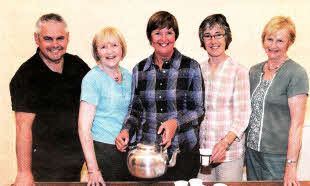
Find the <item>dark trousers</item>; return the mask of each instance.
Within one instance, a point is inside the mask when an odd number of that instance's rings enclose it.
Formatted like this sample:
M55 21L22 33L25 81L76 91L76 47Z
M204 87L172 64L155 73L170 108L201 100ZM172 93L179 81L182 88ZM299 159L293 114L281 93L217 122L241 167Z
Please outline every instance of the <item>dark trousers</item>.
M104 181L128 181L133 180L135 179L131 176L127 167L126 158L127 160L127 153L119 152L115 145L103 143L95 141L94 140L94 145L96 157L99 168L101 171Z
M200 165L200 157L198 152L186 152L184 153L180 153L177 158L176 165L173 167L168 168L167 173L161 178L159 179L164 180L172 181L179 180L188 180L192 178L196 178L199 171Z
M52 151L44 152L40 151L40 149L35 149L32 155L32 171L35 182L80 182L80 175L82 167L84 163L84 159L82 151L78 152L72 152L68 154L59 153L51 152Z

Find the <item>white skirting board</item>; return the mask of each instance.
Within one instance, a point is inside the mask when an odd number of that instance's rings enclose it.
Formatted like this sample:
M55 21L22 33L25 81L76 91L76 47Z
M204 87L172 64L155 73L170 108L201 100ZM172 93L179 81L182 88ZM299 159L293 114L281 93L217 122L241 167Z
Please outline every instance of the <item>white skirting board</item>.
M303 135L302 146L299 159L298 166L298 176L300 180L310 180L310 160L309 162L310 154L310 121L308 120L309 121L305 121L304 126Z

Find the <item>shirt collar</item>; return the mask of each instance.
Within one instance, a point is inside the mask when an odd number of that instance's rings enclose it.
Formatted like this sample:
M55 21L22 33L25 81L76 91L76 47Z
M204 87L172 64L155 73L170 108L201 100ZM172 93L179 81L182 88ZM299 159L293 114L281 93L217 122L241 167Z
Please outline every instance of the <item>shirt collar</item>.
M179 69L181 61L182 56L180 52L175 48L174 47L174 52L172 56L168 61L170 63L171 67L175 68L177 70ZM152 55L147 58L146 63L143 69L143 71L145 71L149 70L152 65L155 65L154 60L154 52Z
M47 68L48 68L42 59L39 53L40 53L40 48L38 47L34 56L37 60L38 62L39 60L40 64Z
M36 57L41 59L42 60L39 54L40 50L39 47L38 47L35 54Z
M48 67L44 62L39 53L40 53L40 48L38 47L34 56L39 62L40 60L40 64L43 66L45 66L43 67L49 69L47 70L54 72L48 68ZM63 66L63 70L61 74L64 74L65 64L66 59L65 61L65 55L63 55L64 61ZM66 52L65 54L67 54ZM55 73L57 73L56 71Z

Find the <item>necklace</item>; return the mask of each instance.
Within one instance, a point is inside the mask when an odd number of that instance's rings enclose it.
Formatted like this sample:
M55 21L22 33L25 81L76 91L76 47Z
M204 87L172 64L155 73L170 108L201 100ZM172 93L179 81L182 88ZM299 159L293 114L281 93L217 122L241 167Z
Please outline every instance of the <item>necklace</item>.
M120 83L121 79L122 81L122 76L120 70L120 68L111 70L111 69L104 68L103 66L99 65L100 70L101 69L111 77L111 79L112 79L118 83Z
M119 81L119 77L114 77L114 80L118 82Z
M268 62L266 65L268 70L270 72L271 72L278 69L283 63L284 65L284 62L281 63L276 66L277 67L271 68Z
M120 73L118 69L116 73L113 73L113 79L117 82L121 81L120 80Z

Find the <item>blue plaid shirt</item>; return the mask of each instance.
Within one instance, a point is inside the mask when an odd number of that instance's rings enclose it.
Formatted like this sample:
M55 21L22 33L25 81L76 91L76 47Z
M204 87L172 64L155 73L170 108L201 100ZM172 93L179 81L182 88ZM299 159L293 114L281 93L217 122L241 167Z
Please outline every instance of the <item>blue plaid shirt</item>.
M127 115L123 124L122 129L128 130L131 135L136 133L136 142L149 143L159 143L157 132L160 123L172 119L176 119L178 123L178 128L175 136L172 140L172 144L167 151L172 152L177 148L180 148L181 152L192 151L195 147L199 146L199 130L200 124L204 116L204 89L203 78L201 72L200 65L194 60L181 54L177 49L174 49L174 53L170 60L164 62L161 71L154 61L154 54L140 62L134 67L132 75L132 96Z

